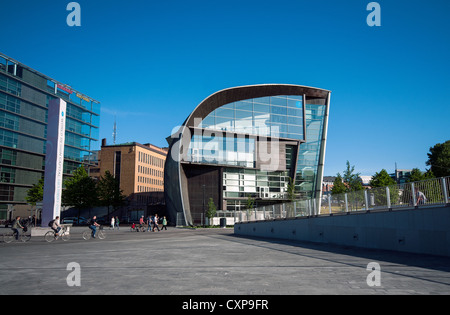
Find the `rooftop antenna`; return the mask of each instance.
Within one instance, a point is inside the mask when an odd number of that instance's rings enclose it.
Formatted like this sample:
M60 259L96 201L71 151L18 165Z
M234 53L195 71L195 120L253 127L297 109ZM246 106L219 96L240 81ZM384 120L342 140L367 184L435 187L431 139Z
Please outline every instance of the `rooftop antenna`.
M116 115L115 118L113 132L113 145L117 144L116 143L117 130Z

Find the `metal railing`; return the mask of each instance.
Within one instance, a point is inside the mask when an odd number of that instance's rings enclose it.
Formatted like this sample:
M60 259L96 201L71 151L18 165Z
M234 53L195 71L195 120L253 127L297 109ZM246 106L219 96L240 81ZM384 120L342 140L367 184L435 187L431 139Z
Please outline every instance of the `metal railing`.
M387 211L400 209L436 206L443 206L450 203L450 177L444 177L409 183L368 189L340 194L324 196L322 199L318 198L295 201L290 203L276 204L237 212L233 214L235 222L242 222L303 217L321 215L332 215L342 213L348 213L360 211Z

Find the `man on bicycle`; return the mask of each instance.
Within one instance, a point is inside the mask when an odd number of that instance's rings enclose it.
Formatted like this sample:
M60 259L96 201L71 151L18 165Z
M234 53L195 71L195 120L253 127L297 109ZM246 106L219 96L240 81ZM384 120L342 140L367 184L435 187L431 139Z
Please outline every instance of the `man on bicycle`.
M94 239L96 237L97 227L101 226L97 223L97 217L95 216L90 220L90 224L89 227L92 231L92 235Z
M19 229L22 229L23 231L24 227L20 224L20 216L17 216L14 222L13 223L11 228L14 232L17 241L19 239L20 231Z
M51 228L55 233L55 237L58 237L59 235L59 233L62 228L60 224L60 218L58 215L53 222Z

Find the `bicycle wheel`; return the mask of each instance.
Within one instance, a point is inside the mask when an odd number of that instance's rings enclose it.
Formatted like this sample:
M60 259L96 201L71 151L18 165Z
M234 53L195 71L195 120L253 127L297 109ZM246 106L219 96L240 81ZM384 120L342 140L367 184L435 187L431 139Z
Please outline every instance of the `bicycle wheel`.
M86 231L84 231L83 234L83 239L87 241L87 240L91 239L92 235L92 231L88 230Z
M102 240L104 240L106 237L106 235L104 231L103 230L99 230L97 234L99 239Z
M4 235L3 236L3 240L4 242L9 244L10 243L14 240L14 235L12 234L6 234Z
M55 233L52 231L50 231L45 234L45 240L49 243L51 243L55 241L56 240Z
M31 239L31 235L27 234L22 234L21 237L21 241L24 243L26 243L30 241Z
M70 240L70 234L66 232L63 232L62 236L61 236L63 241L66 242Z

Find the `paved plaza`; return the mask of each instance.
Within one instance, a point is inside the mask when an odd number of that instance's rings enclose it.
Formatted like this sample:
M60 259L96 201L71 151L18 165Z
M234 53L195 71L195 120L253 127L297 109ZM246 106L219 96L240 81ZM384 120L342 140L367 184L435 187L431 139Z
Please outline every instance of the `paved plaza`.
M80 235L86 228L72 228L72 239L65 243L61 240L48 245L40 236L27 243L0 243L0 294L39 294L52 295L67 294L82 295L86 294L167 295L258 295L341 294L345 295L436 294L450 294L450 258L350 248L335 246L265 239L254 239L235 236L233 229L187 229L171 228L167 231L151 233L136 233L124 228L119 231L107 231L107 240L84 241ZM366 268L372 261L380 265L380 286L368 286L367 279L370 273ZM68 280L80 279L79 286L68 286ZM78 269L68 268L72 262L78 265ZM71 276L75 270L79 270L79 278ZM0 233L7 231L0 228Z

